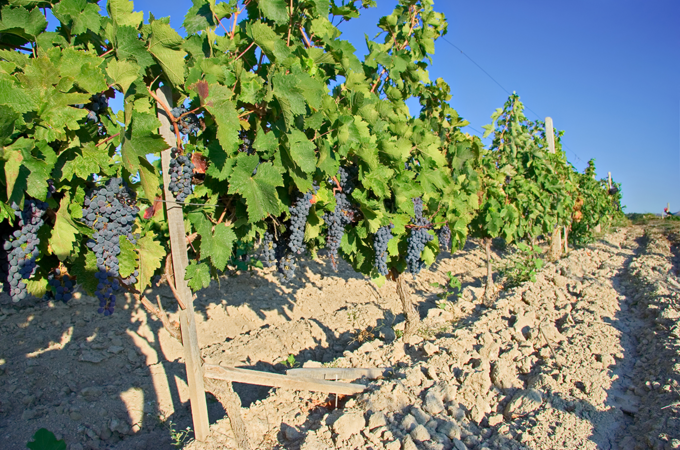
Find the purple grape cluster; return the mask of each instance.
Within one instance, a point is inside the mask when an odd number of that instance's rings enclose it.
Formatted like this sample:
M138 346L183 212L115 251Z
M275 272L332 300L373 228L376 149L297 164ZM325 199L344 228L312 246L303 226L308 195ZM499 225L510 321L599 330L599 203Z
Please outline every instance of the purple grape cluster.
M48 276L48 284L51 288L45 296L45 300L52 298L61 301L65 303L72 298L72 294L75 286L75 280L66 273L62 274L60 269L56 268L54 272L50 272Z
M352 222L353 214L353 209L346 197L352 192L353 187L350 181L348 171L341 167L338 172L338 181L342 190L335 193L336 206L332 212L326 212L322 217L326 224L328 231L326 243L331 259L333 269L337 272L337 266L338 250L347 225ZM335 186L335 181L331 179L330 183Z
M445 250L449 251L450 249L451 235L451 231L447 223L440 228L438 237L439 241L440 250Z
M112 178L103 186L93 189L85 198L83 211L84 221L87 225L95 229L92 238L86 245L93 250L97 258L97 266L98 272L94 275L99 280L96 293L100 303L99 312L109 316L114 310L116 299L114 292L120 289L118 258L120 251L120 237L125 235L131 243L135 244L138 237L132 234L132 227L139 209L134 205L134 199L121 178ZM137 281L138 272L136 269L131 276L121 281L126 285L131 285Z
M425 265L421 258L421 254L424 249L426 244L434 238L427 231L431 225L429 220L423 216L423 206L421 197L412 199L414 206L415 217L411 221L415 227L411 229L411 232L407 240L408 244L406 260L407 264L407 270L415 277Z
M248 155L252 155L256 153L256 152L252 145L253 143L245 130L240 130L239 135L239 139L243 142L239 147L239 151L247 154Z
M188 156L180 154L177 148L171 148L171 154L172 158L169 164L170 168L169 169L170 178L169 189L176 198L176 201L182 203L192 192L192 182L193 172L195 167Z
M291 281L295 276L295 272L297 265L296 259L293 254L288 253L280 258L277 263L277 267L281 281Z
M36 259L39 254L38 246L40 241L37 235L39 229L44 223L43 216L48 206L45 202L32 199L25 199L23 211L16 203L11 204L19 221L19 229L15 230L4 243L3 248L7 253L8 268L7 273L7 282L10 288L10 295L13 301L17 302L26 298L28 294L24 280L31 278L36 270Z
M276 253L277 245L274 241L273 236L268 230L264 235L262 243L261 251L261 255L260 259L265 267L273 267L276 262Z
M290 228L291 232L290 239L288 244L290 249L294 254L298 254L302 253L303 249L304 234L308 216L310 211L315 193L318 191L319 187L314 184L314 192L307 192L303 197L299 199L294 206L288 207L291 214L291 223Z
M200 123L198 118L194 113L185 115L178 123L179 132L185 135L196 134L200 129ZM175 118L178 118L189 111L185 106L178 107L172 108L171 112Z
M387 259L387 250L389 241L394 237L391 232L394 228L394 224L390 224L390 225L379 228L374 238L375 263L374 263L377 270L381 275L385 276L388 274Z

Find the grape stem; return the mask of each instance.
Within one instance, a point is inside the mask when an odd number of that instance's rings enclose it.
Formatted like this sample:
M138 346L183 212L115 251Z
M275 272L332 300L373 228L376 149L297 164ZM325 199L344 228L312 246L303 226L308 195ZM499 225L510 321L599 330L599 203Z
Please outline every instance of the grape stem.
M158 299L158 308L153 305L145 296L141 296L137 293L133 293L133 297L137 300L141 302L145 309L154 316L156 316L162 323L164 328L176 339L181 343L182 343L181 333L179 329L171 324L167 315L162 308L160 301L160 296Z
M242 57L246 52L250 50L255 43L256 42L252 42L247 48L234 59L234 61L236 61Z
M336 176L334 176L331 178L335 183L336 185L337 186L333 188L333 192L334 194L337 192L341 192L343 191L341 186Z
M104 140L95 145L98 146L99 146L104 144L110 141L120 135L121 134L120 132L108 137Z
M204 107L202 105L197 107L192 110L180 115L179 117L175 118L173 116L173 120L176 122L178 122L186 116L187 116L194 113L198 110Z

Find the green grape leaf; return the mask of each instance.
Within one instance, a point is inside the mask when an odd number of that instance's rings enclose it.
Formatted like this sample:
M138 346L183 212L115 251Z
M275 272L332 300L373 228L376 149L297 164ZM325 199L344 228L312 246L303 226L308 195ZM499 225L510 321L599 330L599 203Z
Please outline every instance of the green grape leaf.
M73 222L68 211L68 207L70 203L70 194L66 192L60 203L60 207L57 212L54 226L51 237L49 241L53 253L58 257L61 262L70 256L74 249L74 245L78 232L77 228Z
M53 433L44 428L40 428L32 437L33 441L27 443L26 446L31 450L66 450L66 444L64 440L57 440Z
M211 4L205 0L192 0L193 6L188 10L183 23L183 26L188 34L194 34L198 32L216 26L211 8Z
M121 89L124 94L129 88L140 76L141 66L135 62L128 60L122 60L114 59L109 61L105 71L113 81L113 83Z
M232 101L233 91L227 87L212 83L209 87L209 94L206 99L205 107L213 116L217 125L217 137L224 150L229 154L233 153L237 148L239 140L238 134L240 127L240 123L234 102Z
M210 255L213 266L219 270L224 271L233 251L233 246L237 239L237 237L233 230L232 226L227 226L224 224L216 224L212 240L213 247Z
M23 153L19 150L9 151L9 148L5 148L5 154L6 162L4 166L6 184L7 194L7 198L11 199L16 197L16 195L21 195L20 191L15 194L15 185L18 180L19 184L16 186L21 192L25 189L27 178L30 172L26 167L22 165L23 159Z
M185 277L192 292L196 292L204 288L209 287L211 278L210 273L210 269L208 265L204 263L197 263L192 261L186 269Z
M149 51L156 59L160 64L169 81L175 85L180 85L184 83L184 73L186 52L182 48L183 39L171 26L160 21L154 21L151 25L151 29L152 33L149 39Z
M278 25L282 25L288 23L289 19L288 13L287 9L288 9L286 0L261 0L257 3L260 9L265 17L274 21Z
M87 0L61 0L52 10L55 17L61 21L62 25L67 25L71 27L71 32L73 35L84 34L88 29L98 34L102 17L99 15L99 6L95 4L87 2Z
M313 143L308 139L304 133L298 130L293 130L288 136L289 146L291 159L306 173L313 173L316 168L316 162L315 147Z
M258 127L258 131L253 144L253 148L262 154L271 157L275 153L279 146L279 142L274 132L265 133L260 126Z
M164 249L160 243L154 239L156 236L153 232L149 232L138 241L139 253L139 266L136 287L138 291L142 292L149 286L155 271L161 267L166 253Z
M3 78L0 82L0 105L4 105L8 106L18 113L25 113L36 108L37 106L34 100L28 95L26 90L22 89L12 81Z
M267 25L259 21L251 24L249 23L246 27L248 35L262 50L271 61L282 61L290 55L290 51L287 46L285 41L281 39L275 31Z
M139 66L143 69L154 64L154 60L152 56L139 38L137 29L131 26L118 26L115 36L115 48L117 58L122 61L129 60L136 61Z
M281 212L276 187L284 186L281 169L268 162L260 164L258 156L239 154L238 163L230 179L229 194L241 194L246 200L249 222L254 223L265 218L270 214L276 216ZM257 166L257 172L253 177L253 172Z
M126 236L119 236L120 252L118 256L119 272L121 278L126 278L133 274L134 271L137 267L137 254L134 245L128 240Z
M125 25L137 28L143 20L143 12L133 12L133 1L129 0L107 0L107 9L109 17L120 27L121 25Z
M96 255L92 251L84 250L81 253L70 266L69 273L77 278L78 284L82 286L86 293L90 295L94 295L98 284L98 279L94 277L98 270L97 267Z
M2 9L2 20L0 20L0 31L10 34L14 34L28 40L44 31L48 24L46 19L39 8L35 8L30 11L22 7L14 8L6 4Z
M48 288L48 284L47 279L43 278L38 278L40 279L35 279L25 280L26 285L26 289L29 294L38 298L42 298L47 292Z

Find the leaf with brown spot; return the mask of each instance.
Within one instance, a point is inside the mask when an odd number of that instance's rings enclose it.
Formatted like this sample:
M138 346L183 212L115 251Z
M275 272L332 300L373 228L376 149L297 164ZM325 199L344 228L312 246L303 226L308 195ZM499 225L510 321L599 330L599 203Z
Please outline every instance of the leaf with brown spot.
M209 86L207 82L202 80L195 83L192 87L197 93L201 99L202 100L208 97L209 95Z
M207 158L199 152L194 152L192 155L192 162L194 165L194 173L204 174L207 170L208 162Z

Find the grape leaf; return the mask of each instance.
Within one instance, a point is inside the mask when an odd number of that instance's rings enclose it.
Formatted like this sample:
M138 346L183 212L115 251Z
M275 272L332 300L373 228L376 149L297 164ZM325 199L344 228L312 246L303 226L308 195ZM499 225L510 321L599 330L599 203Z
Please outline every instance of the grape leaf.
M286 24L289 20L287 9L287 4L286 0L261 0L257 3L260 9L265 17L274 21L278 25Z
M26 444L27 447L31 450L66 450L66 444L64 440L57 440L54 434L46 429L41 427L32 437L33 441Z
M134 245L130 242L126 236L119 236L120 252L117 257L119 266L119 273L122 278L126 278L133 274L134 271L137 267L137 256Z
M275 166L268 162L260 164L258 156L239 154L238 163L231 177L229 189L230 194L239 193L246 199L249 222L254 223L266 217L270 214L276 216L281 211L276 187L283 186L283 178L281 174L281 168ZM253 177L252 172L257 166L257 172Z
M311 173L315 171L316 167L316 163L315 146L307 137L304 133L298 130L293 130L288 136L288 140L291 158L304 172Z
M224 224L216 224L212 240L213 248L211 254L211 260L214 267L223 272L232 254L233 244L238 239L231 226L227 226Z
M217 137L224 150L229 154L236 150L239 141L238 134L240 127L239 119L234 103L231 99L233 95L233 91L227 87L217 84L211 84L209 90L209 95L206 99L205 107L213 116L217 125Z
M142 41L139 40L137 29L130 26L118 26L115 36L115 43L116 55L120 61L129 60L136 61L139 66L143 69L154 64L154 60Z
M143 292L146 287L150 285L150 281L156 270L162 266L163 260L166 254L161 244L153 239L157 236L152 232L149 232L140 239L137 244L139 248L139 274L137 284L135 285L138 291Z
M128 25L136 28L143 20L143 12L133 12L133 1L129 0L107 0L107 9L109 17L120 27L122 25Z
M258 21L252 24L253 25L247 24L247 30L248 34L262 50L271 61L281 61L288 57L290 53L290 51L284 42L274 30L264 23Z
M211 27L215 26L213 15L209 2L205 0L192 0L193 5L187 12L183 25L188 34L194 34L202 30L206 30Z
M186 269L185 280L188 280L188 285L194 293L199 290L210 286L210 269L208 265L204 263L197 263L192 261Z
M135 62L128 60L123 60L113 59L107 63L106 71L113 81L113 84L117 85L122 91L124 94L129 89L130 85L136 81L140 76L141 66Z
M86 0L62 0L52 9L54 16L58 18L63 24L71 27L71 32L73 35L84 34L88 29L96 33L100 30L100 22L102 18L99 13L99 6L95 4L87 2Z
M94 295L99 281L93 276L98 272L97 265L96 256L93 251L84 250L73 262L69 270L69 273L77 278L78 284L90 295Z
M2 10L2 20L0 20L0 31L10 34L14 34L30 41L30 37L38 36L47 26L47 21L39 8L35 8L30 11L22 7L13 8L7 4Z
M151 25L151 29L152 33L149 39L149 51L156 59L160 64L169 81L175 85L181 85L184 81L184 77L185 59L186 53L181 47L183 40L179 34L168 24L158 21L154 21Z
M70 202L70 194L66 192L60 203L60 207L56 215L55 223L49 243L54 254L58 257L60 261L64 261L73 251L73 245L76 240L76 235L78 231L70 216L68 209Z

